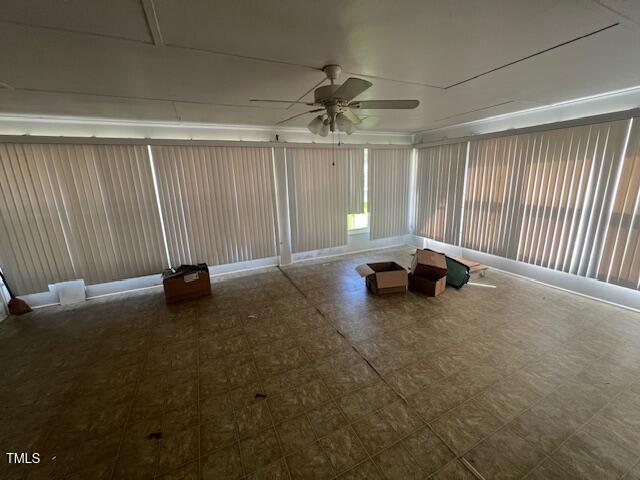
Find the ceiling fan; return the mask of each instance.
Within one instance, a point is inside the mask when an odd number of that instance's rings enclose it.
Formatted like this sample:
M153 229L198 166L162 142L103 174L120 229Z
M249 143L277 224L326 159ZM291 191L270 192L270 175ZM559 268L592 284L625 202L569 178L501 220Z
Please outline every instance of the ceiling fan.
M335 83L343 69L338 65L328 65L322 68L331 84L314 89L314 102L304 102L288 100L251 99L252 102L268 102L277 103L300 104L319 107L287 118L276 123L279 125L304 115L321 112L306 127L313 133L325 137L331 132L338 130L350 135L355 130L355 126L362 122L353 110L366 109L415 109L419 104L419 100L352 100L372 86L371 82L358 78L350 77L342 84Z

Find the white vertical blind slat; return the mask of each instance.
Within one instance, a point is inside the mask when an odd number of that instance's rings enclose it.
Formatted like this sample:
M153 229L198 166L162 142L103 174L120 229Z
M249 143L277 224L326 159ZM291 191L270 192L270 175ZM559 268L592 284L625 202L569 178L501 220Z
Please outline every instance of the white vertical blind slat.
M104 282L160 272L164 266L161 230L151 177L151 167L145 147L128 145L2 144L0 148L0 169L4 175L0 185L0 193L4 201L0 209L0 263L20 294L46 291L48 284L83 277L88 284Z
M292 247L293 252L300 252L345 245L347 241L347 216L349 209L349 166L351 159L364 155L363 149L337 148L286 148L286 155L290 208Z
M637 128L632 129L627 155L623 156L630 120L580 126L536 133L471 141L465 203L465 218L462 241L464 247L578 275L599 279L637 288L638 276L637 270L629 275L622 273L619 262L624 254L617 245L626 245L628 237L633 237L631 249L636 250L637 236L630 233L637 189L635 168L638 137Z
M411 149L377 149L373 148L369 150L368 163L368 197L370 216L370 236L371 240L407 234L409 230L408 219L410 181Z
M348 151L349 185L349 214L359 214L364 213L364 151L360 149L352 149Z
M273 175L272 149L265 147L159 146L153 146L152 150L155 164L161 206L165 223L169 255L173 265L187 264L204 262L210 265L225 264L275 256L278 252L278 245L275 208L275 189Z
M419 149L417 157L415 213L416 219L416 234L451 244L457 244L460 230L463 187L466 152L466 143L458 143L427 148ZM479 178L475 175L469 183L469 188L474 191ZM471 209L467 214L476 215L475 211Z
M77 278L84 278L88 284L105 282L161 272L165 265L161 227L151 179L151 168L146 147L130 145L55 145L50 148L49 153L66 211L71 254L74 261ZM149 231L142 228L144 224L149 224Z

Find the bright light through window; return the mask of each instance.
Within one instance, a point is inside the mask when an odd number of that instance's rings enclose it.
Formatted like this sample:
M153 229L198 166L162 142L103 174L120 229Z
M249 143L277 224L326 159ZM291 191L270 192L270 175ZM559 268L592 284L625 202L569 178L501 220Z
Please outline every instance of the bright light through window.
M364 175L364 213L356 214L348 214L348 230L368 229L369 227L368 191L368 149L364 149L364 169L363 167Z

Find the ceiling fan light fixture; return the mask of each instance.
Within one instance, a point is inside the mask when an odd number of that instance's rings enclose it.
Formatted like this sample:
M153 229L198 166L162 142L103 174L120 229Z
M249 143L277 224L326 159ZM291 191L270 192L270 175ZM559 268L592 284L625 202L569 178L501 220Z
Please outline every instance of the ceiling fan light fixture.
M310 132L314 134L319 134L321 130L323 127L323 119L322 115L318 115L309 123L307 127Z
M353 123L349 121L344 131L347 135L351 135L355 130L355 127Z
M340 131L346 132L350 125L352 126L352 125L351 121L347 118L345 114L341 112L337 114L336 118L336 122L337 126Z
M318 134L323 137L327 137L329 133L330 129L329 122L328 118L327 120L326 118L323 122Z

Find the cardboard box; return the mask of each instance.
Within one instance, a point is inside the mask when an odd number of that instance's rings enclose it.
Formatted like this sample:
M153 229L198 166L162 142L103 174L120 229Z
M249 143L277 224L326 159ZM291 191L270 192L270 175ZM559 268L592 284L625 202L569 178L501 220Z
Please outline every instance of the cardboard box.
M431 278L439 278L446 275L447 271L447 267L446 258L444 254L427 249L417 249L412 261L411 272L419 276L425 276Z
M166 304L170 304L211 295L211 286L209 273L206 264L200 264L196 266L188 266L184 265L175 270L166 270L163 273L163 284Z
M372 293L380 295L395 293L402 293L406 292L408 285L408 273L406 269L394 262L380 262L364 264L356 267L356 271L364 278L367 289Z
M409 276L409 290L422 293L427 296L434 297L444 292L446 288L446 276L434 280L434 279L423 277L410 273Z
M413 259L409 279L409 289L430 296L436 296L444 292L446 285L447 266L446 259L444 254L427 249L417 249Z

